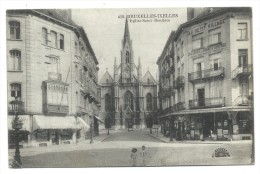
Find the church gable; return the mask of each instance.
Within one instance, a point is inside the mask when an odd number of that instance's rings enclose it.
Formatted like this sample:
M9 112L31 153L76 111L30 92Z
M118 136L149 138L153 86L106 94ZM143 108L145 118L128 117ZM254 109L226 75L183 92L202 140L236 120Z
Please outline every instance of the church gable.
M101 84L114 83L114 81L110 74L109 74L107 70L104 75L102 77L100 82Z
M153 77L150 72L151 71L147 71L144 76L142 80L143 83L149 83L153 84L156 83L155 79Z

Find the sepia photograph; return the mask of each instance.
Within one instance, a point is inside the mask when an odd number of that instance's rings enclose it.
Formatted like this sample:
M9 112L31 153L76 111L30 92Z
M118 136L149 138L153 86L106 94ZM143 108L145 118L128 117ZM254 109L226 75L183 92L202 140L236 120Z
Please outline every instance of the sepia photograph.
M7 98L3 98L7 103L8 160L9 168L87 168L110 167L153 167L196 166L222 166L255 165L254 101L253 52L253 7L188 7L148 8L63 8L7 9L5 13L6 54Z

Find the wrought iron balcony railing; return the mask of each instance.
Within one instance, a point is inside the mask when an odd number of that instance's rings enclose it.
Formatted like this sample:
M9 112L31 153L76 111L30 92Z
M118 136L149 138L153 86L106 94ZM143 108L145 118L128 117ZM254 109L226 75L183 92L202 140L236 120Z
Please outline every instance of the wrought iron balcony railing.
M9 103L8 108L8 114L13 115L18 114L19 115L23 115L25 112L25 105L23 101L21 100L17 101L19 102L19 109L17 111L13 110L12 105L13 104Z
M194 72L188 74L188 79L190 82L194 82L195 81L207 79L220 77L224 77L224 67L220 67L217 69L210 69Z
M67 114L69 111L69 106L67 105L51 104L45 104L43 109L44 113L53 114Z
M184 110L185 110L185 102L179 102L175 104L174 107L175 111Z
M50 72L48 72L48 80L58 81L62 81L62 74L58 73Z
M214 97L212 98L206 98L203 100L199 100L197 99L193 100L189 100L189 108L192 109L197 109L208 108L217 107L221 107L225 106L225 97Z
M174 81L173 82L173 88L176 89L183 88L185 83L185 79L184 76L178 76L176 80Z
M248 64L248 65L239 66L232 71L232 78L235 79L237 77L243 76L247 76L251 74L252 74L252 68L253 68L252 64Z
M239 96L235 99L234 104L238 106L248 106L252 105L252 101L250 97L247 95L243 95Z

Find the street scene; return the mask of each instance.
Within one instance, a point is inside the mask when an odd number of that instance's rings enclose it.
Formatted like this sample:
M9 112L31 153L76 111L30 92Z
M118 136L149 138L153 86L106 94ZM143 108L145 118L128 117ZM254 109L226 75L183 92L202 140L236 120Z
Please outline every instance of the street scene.
M6 10L7 62L8 142L9 168L73 168L96 167L186 166L250 165L254 164L254 110L252 32L252 9L248 7L212 7L191 8L129 9L12 9Z
M88 141L73 145L64 145L60 147L56 147L37 149L33 148L23 149L21 151L22 160L24 168L39 168L43 167L46 168L67 167L71 168L78 167L124 167L122 166L128 167L132 166L131 151L133 147L137 148L137 166L144 166L142 163L142 158L140 154L142 145L146 146L146 149L149 154L146 161L145 166L167 166L190 165L232 165L251 164L252 141L234 142L190 142L166 143L156 137L156 134L150 135L149 130L135 130L130 132L123 130L125 131L112 131L111 136L105 136L91 144ZM214 151L219 148L226 148L230 154L230 157L212 157ZM15 151L11 151L8 155L13 155Z

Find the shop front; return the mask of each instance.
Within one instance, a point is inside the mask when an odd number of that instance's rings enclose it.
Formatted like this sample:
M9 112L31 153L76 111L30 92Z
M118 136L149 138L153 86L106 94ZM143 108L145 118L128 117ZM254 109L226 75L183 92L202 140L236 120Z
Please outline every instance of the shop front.
M189 140L202 140L200 141L211 140L227 141L236 140L247 140L252 139L252 117L253 119L251 112L248 111L248 109L234 108L226 108L222 109L204 109L193 111L183 111L176 113L172 113L171 115L165 116L160 119L162 129L161 131L166 137L170 134L172 129L172 137L178 141Z
M36 147L41 147L53 145L78 143L78 141L81 137L79 136L79 132L83 129L89 128L89 127L80 117L68 116L62 117L64 116L48 116L37 115L33 116L32 130L33 130L31 141L31 146Z

